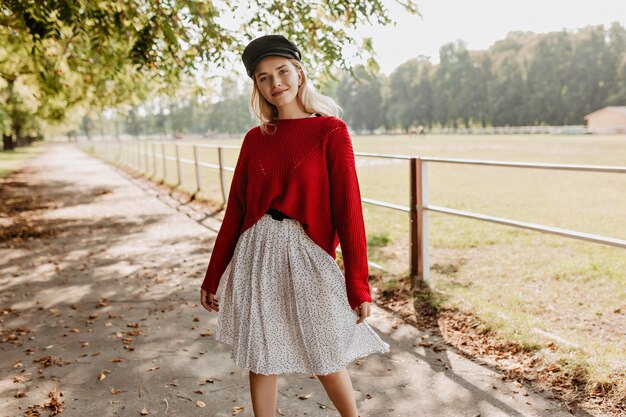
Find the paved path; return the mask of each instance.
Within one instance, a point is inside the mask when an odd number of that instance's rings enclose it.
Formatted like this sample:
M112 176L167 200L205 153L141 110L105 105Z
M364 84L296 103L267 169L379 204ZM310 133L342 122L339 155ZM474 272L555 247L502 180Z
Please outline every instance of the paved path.
M253 416L248 388L248 372L234 365L225 346L214 341L210 334L215 330L217 314L205 311L199 304L199 288L220 222L159 193L149 184L87 155L70 144L49 144L47 150L28 163L25 171L12 178L18 182L3 185L4 202L15 207L26 201L31 210L14 213L14 221L2 216L0 225L8 230L25 221L32 234L20 243L9 233L0 234L0 321L3 335L0 344L0 417L21 417L30 406L47 403L50 391L62 402L63 416L140 416L142 409L155 416ZM572 416L555 402L516 383L504 382L497 372L460 356L451 348L440 350L415 345L425 338L439 345L439 340L401 322L390 313L375 306L368 321L392 347L387 355L372 355L349 366L361 417L421 416L428 417ZM294 374L279 376L278 408L287 416L338 416L318 381L307 375ZM243 407L242 413L234 414L235 407ZM198 399L207 405L199 408Z

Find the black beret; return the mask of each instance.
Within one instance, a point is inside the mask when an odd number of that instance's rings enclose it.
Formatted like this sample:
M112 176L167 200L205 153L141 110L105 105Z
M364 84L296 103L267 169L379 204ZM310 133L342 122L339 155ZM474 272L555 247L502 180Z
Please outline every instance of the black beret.
M301 53L297 46L282 35L266 35L255 39L250 42L243 51L242 58L244 64L248 75L253 78L254 71L257 64L264 57L272 55L276 55L301 60Z

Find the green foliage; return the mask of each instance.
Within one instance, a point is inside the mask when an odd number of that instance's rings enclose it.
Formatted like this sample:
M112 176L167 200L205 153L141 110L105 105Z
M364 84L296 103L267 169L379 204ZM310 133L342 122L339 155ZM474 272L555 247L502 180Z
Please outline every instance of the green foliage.
M245 10L238 11L242 3L183 0L152 1L138 0L88 1L84 0L11 0L0 3L0 111L11 121L2 125L14 135L20 135L16 112L26 112L29 117L47 121L62 121L70 110L78 106L97 109L142 102L150 93L175 93L182 77L204 68L210 71L235 56L239 56L248 42L261 34L272 32L282 33L294 40L303 50L305 64L315 63L312 78L328 77L334 64L348 71L348 64L341 52L344 46L356 41L344 31L365 20L375 19L377 23L387 24L391 21L381 0L368 0L356 3L348 1L324 0L313 1L294 0L288 5L280 0L250 2L247 7L259 10L251 14ZM229 29L217 19L223 15L243 17L241 28ZM15 95L35 97L35 108L23 107ZM361 45L361 51L374 69L372 44ZM26 93L14 90L12 82L24 82L28 87ZM405 6L408 12L417 13L416 7L410 0Z
M338 100L349 110L344 116L346 122L356 129L365 130L372 132L383 123L383 113L380 77L376 73L372 75L364 66L361 65L356 67L353 73L356 78L347 73L343 73L337 84L336 92Z
M514 32L485 51L469 51L461 40L441 47L439 64L433 66L427 58L419 57L408 61L396 68L388 78L375 75L365 78L364 69L357 68L356 75L365 79L362 83L352 79L346 74L334 85L327 86L345 109L344 118L356 130L373 130L381 125L388 129L400 129L406 131L418 126L466 127L479 126L512 126L546 124L555 125L584 124L584 116L606 105L626 105L626 30L617 22L606 29L603 25L587 27L577 32L558 32L543 34L524 32ZM381 97L382 104L375 103L376 97ZM379 111L385 116L381 122Z

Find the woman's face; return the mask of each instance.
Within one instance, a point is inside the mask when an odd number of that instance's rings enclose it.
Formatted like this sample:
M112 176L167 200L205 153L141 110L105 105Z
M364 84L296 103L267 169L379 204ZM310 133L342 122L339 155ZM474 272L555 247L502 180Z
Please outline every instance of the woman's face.
M302 78L301 72L287 58L278 56L269 56L264 58L256 65L255 72L255 78L258 89L268 102L277 107L284 107L291 104L296 104L296 98Z

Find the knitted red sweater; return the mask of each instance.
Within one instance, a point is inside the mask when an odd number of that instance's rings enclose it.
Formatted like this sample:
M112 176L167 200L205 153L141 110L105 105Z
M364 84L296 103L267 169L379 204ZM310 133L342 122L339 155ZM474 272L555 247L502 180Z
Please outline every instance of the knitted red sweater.
M352 142L345 122L333 116L322 116L296 119L283 119L275 121L276 131L272 134L263 134L258 126L247 132L242 145L233 176L223 222L216 238L204 281L200 287L216 295L220 280L233 255L239 236L263 216L270 207L277 209L300 222L309 237L336 260L336 245L341 244L348 300L352 309L366 301L373 301L370 294L366 238L359 185L356 172Z

